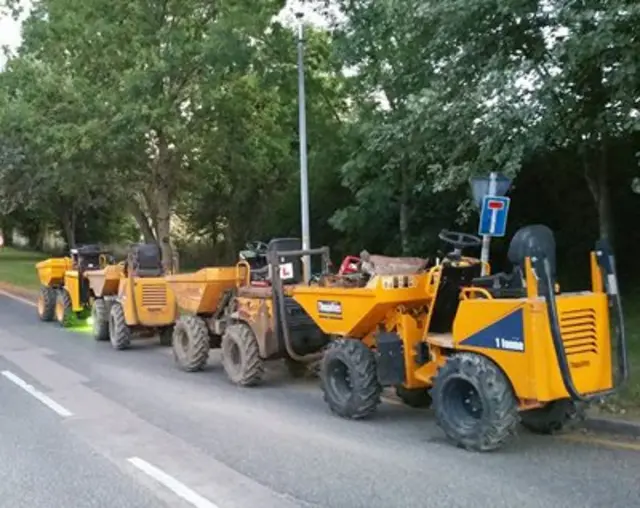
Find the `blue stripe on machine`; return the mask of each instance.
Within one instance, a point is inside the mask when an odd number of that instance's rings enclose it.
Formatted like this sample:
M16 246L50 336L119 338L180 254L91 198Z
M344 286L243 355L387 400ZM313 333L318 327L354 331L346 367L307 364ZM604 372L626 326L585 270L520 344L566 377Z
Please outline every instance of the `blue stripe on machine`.
M493 349L497 349L518 352L524 352L525 348L524 339L523 309L519 307L516 311L509 314L497 321L461 341L459 345Z

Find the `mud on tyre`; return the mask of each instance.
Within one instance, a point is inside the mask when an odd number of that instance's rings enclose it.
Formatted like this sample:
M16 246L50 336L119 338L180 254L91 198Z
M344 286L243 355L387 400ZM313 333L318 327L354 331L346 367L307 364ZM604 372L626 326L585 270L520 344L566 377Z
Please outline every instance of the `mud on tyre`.
M205 322L200 318L196 316L181 316L177 321L173 329L172 342L174 358L177 365L184 371L191 372L202 370L206 364L208 359L210 344L209 333Z
M483 356L471 353L462 353L451 356L437 374L432 391L436 420L448 438L458 446L475 451L490 451L498 448L507 442L515 433L519 418L516 399L509 381L499 368L490 360Z
M264 374L264 366L262 358L260 356L259 346L254 333L248 325L241 323L236 323L227 327L223 336L221 345L222 363L226 373L230 380L235 384L242 386L254 386L260 383Z
M47 286L41 286L38 298L37 307L39 319L47 322L54 320L56 307L56 291L54 288Z
M111 307L110 311L109 328L109 338L113 348L119 350L127 349L130 345L131 341L131 331L125 320L124 311L120 303L114 303Z
M340 339L331 342L325 352L320 368L321 386L325 400L332 412L344 418L355 419L365 418L374 412L380 403L382 389L377 377L377 365L374 354L361 341L352 339Z

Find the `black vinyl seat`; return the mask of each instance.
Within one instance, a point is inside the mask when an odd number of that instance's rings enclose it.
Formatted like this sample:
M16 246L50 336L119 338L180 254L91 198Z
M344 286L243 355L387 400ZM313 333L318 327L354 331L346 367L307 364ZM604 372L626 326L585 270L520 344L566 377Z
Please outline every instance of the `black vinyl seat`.
M155 244L137 244L132 247L129 253L128 260L128 266L134 276L141 277L158 277L162 276L164 272L162 264L162 258L160 248Z
M552 270L551 277L555 281L556 269L556 247L554 235L551 229L544 225L529 225L518 230L511 240L507 256L509 261L512 265L511 273L501 272L487 276L477 277L472 280L472 285L486 289L494 298L521 298L526 297L525 268L526 257L543 256L548 259ZM543 280L537 283L542 284Z

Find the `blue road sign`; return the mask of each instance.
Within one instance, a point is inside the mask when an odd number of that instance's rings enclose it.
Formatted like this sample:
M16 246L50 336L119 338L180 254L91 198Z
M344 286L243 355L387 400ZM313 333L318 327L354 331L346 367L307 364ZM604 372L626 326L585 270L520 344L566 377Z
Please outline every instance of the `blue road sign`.
M492 196L484 196L482 203L479 226L479 235L486 235L494 237L500 237L505 236L510 198L506 197Z

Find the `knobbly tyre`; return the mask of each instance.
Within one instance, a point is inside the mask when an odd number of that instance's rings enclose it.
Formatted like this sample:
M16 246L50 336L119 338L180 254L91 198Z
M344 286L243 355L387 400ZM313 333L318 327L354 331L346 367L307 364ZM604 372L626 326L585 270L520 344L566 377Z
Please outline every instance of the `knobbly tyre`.
M325 400L333 412L345 418L363 418L371 415L379 404L382 387L396 387L401 398L411 405L433 405L437 423L454 444L471 450L488 451L501 447L515 434L518 420L535 432L548 433L563 427L575 403L611 394L628 376L626 344L614 257L607 241L599 241L590 256L591 290L563 294L555 281L555 242L553 234L546 226L535 225L522 228L513 236L508 253L513 271L481 277L481 260L461 255L464 248L480 246L482 239L470 234L442 231L439 237L454 249L441 260L436 261L370 256L360 262L360 281L350 273L346 282L336 275L326 276L315 286L294 285L286 294L300 305L324 333L335 338L328 347L321 364L321 384ZM616 322L617 375L613 374L610 322ZM279 274L277 258L272 258L272 273Z
M131 246L125 262L108 266L101 270L93 271L86 274L93 299L93 336L98 341L109 340L113 348L120 350L129 348L132 340L157 335L161 345L170 346L174 325L177 318L177 307L175 298L166 281L159 247L154 244L138 244Z
M173 275L166 278L173 290L182 313L176 324L173 336L173 347L175 362L181 369L191 372L199 371L206 365L211 348L221 349L222 365L230 381L239 386L256 386L263 380L266 361L283 359L293 377L303 375L309 365L319 360L328 339L297 302L288 295L292 287L302 283L302 265L300 255L300 240L293 238L272 239L268 244L256 242L247 246L236 266L206 268L194 273ZM322 256L323 271L329 271L329 249L316 249L309 254ZM278 259L278 273L274 275L267 260L274 256ZM280 326L286 321L287 328Z

